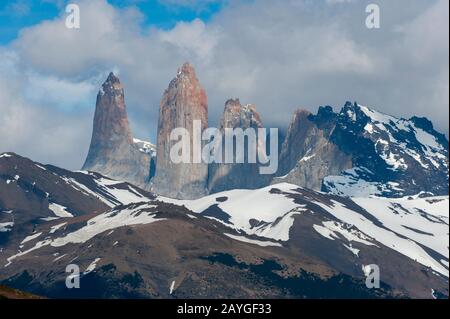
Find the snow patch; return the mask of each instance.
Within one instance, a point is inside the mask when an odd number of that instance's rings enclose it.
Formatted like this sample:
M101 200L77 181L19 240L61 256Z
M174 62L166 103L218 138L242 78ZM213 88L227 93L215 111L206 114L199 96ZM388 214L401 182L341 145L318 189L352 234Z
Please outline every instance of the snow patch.
M85 275L95 270L96 267L98 262L102 259L100 258L96 258L95 260L91 262L83 273Z
M67 211L67 207L54 203L49 202L49 209L58 217L66 218L67 217L74 217L72 214Z
M42 233L43 232L40 232L32 235L30 235L26 237L22 240L21 244L23 244L30 241L35 239L39 237Z
M346 248L356 256L359 257L359 254L360 250L355 248L353 248L351 244L349 245L344 244L342 245Z
M133 142L139 150L140 152L148 154L152 157L155 157L156 155L156 145L152 144L152 143L135 138L133 138Z
M289 230L293 223L293 215L300 214L303 209L291 199L270 191L275 188L288 193L298 188L298 186L286 183L282 183L255 190L249 190L237 189L211 195L195 200L180 200L157 196L159 200L174 204L181 206L185 206L193 212L200 213L215 204L230 216L230 221L234 229L245 232L250 235L256 235L276 240L281 240L285 241L289 240ZM258 227L253 227L250 223L251 218L259 221L263 224ZM220 202L215 200L219 197L227 197L228 201ZM230 224L224 223L229 228Z
M4 223L0 223L0 232L7 232L11 231L14 225L14 222L6 222Z
M139 207L134 209L113 210L109 212L101 214L91 219L87 223L87 225L75 231L70 233L63 237L57 238L52 241L51 245L55 247L63 246L69 243L83 243L101 233L112 230L119 227L141 224L148 224L165 219L156 219L153 212L142 212L143 207ZM144 208L154 208L154 205L149 205Z
M65 223L67 222L59 224L58 225L52 226L49 232L51 234L55 233L56 231L68 223Z
M248 237L234 235L226 233L223 234L233 239L239 241L247 243L254 244L259 246L266 247L271 246L282 247L282 245L281 244L268 241L264 241L251 239L247 238Z

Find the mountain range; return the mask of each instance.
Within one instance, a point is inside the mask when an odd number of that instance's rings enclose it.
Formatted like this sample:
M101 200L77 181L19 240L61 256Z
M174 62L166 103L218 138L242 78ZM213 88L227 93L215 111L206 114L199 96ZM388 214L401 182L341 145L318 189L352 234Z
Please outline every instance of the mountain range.
M126 181L165 196L181 199L196 199L211 193L239 188L254 189L281 182L286 182L319 191L346 196L365 196L402 197L422 192L432 195L448 195L448 156L449 144L445 135L436 131L429 119L417 117L406 119L393 117L357 103L346 102L340 112L334 112L331 106L320 106L316 115L302 109L296 111L288 128L284 141L280 141L279 168L276 174L268 176L261 175L255 166L247 163L177 164L170 161L170 147L175 143L169 139L173 128L184 127L193 135L193 120L201 120L203 131L208 125L208 109L207 96L198 79L192 65L186 63L181 67L165 92L161 101L156 146L149 143L143 148L134 142L126 112L123 86L112 72L98 93L91 145L83 170L95 171L115 179ZM255 105L241 105L239 99L228 99L225 105L219 129L232 128L263 128L263 120Z
M448 298L449 254L448 140L424 117L396 118L354 102L347 102L338 113L330 106L320 106L316 115L301 109L295 112L279 150L279 169L275 175L260 175L255 164L175 164L170 161L170 133L173 128L182 127L193 133L192 120L202 120L203 129L208 126L208 104L206 95L192 65L186 63L180 69L163 94L160 107L156 144L134 138L128 119L123 84L112 72L98 92L90 148L82 171L71 171L51 165L44 165L10 152L0 154L0 284L53 298ZM218 128L261 128L265 124L255 105L242 103L237 99L228 99ZM81 285L80 289L67 289L65 285L67 264L79 264ZM365 284L367 265L379 265L381 285L380 289L370 289Z

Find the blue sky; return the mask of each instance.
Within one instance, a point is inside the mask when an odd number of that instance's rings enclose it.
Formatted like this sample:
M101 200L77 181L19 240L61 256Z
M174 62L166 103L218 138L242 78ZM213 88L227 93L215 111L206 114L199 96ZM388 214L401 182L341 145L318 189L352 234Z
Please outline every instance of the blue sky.
M168 4L164 4L160 1L156 0L131 0L127 1L119 0L110 0L109 2L117 7L136 6L144 15L144 21L145 25L149 25L164 29L171 29L178 21L184 21L189 22L197 18L198 18L206 22L216 13L221 9L224 4L222 1L216 1L208 2L199 6L191 6Z
M58 14L59 10L55 4L38 0L23 1L9 0L4 0L0 2L0 44L4 45L15 39L22 28L34 25L43 20L55 18Z
M41 162L72 169L80 168L88 151L97 92L109 73L115 71L124 85L127 108L134 137L155 142L161 96L182 63L189 61L194 65L198 77L208 96L209 126L216 125L222 114L225 100L238 97L243 104L255 104L265 126L287 128L294 112L299 107L315 113L320 105L332 105L337 112L346 101L354 101L398 117L425 116L431 119L439 131L448 134L449 90L449 0L377 0L381 10L381 29L373 30L366 28L366 6L374 0L118 0L70 0L80 5L81 29L68 29L65 25L65 0L0 0L0 146L0 152L11 151Z
M152 26L163 29L171 29L177 22L184 21L189 22L197 18L207 22L216 13L222 8L225 2L221 1L208 1L197 6L185 5L181 2L165 3L159 0L108 0L109 3L118 8L131 7L136 7L143 15L143 21L144 26ZM64 4L71 1L55 0L2 0L0 3L0 45L6 45L17 37L19 32L22 28L32 26L44 20L50 20L58 17L64 8Z

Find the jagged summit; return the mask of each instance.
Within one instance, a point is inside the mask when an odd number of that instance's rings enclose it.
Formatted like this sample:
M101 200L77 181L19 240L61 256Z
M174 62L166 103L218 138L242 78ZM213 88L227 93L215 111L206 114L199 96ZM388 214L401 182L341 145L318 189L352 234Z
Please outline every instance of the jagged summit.
M183 75L189 75L196 76L196 74L194 66L189 62L185 62L180 68L178 68L177 74L178 76Z
M116 76L114 72L110 72L105 82L106 83L120 83L119 77L117 75Z
M238 188L253 189L267 185L270 183L271 176L259 174L259 165L254 163L249 163L246 159L244 164L238 163L214 163L209 165L208 189L211 193ZM263 127L261 117L257 111L255 105L251 104L242 105L237 97L233 99L228 99L225 103L224 111L220 123L220 129L224 135L225 128L240 128L244 130L251 128L255 129L256 137L258 133L257 129ZM265 151L264 145L258 144L258 152ZM247 147L255 147L248 144ZM246 153L243 157L247 158ZM258 139L256 142L259 143Z
M200 83L197 77L194 66L190 63L189 62L185 62L182 66L178 68L176 76L170 81L169 86L166 91L170 90L171 88L175 88L184 85L188 84L187 85L191 84L195 86L200 86Z
M237 188L253 188L279 182L287 182L313 189L348 196L367 196L372 195L394 197L416 194L423 191L437 195L448 194L448 142L446 136L436 131L428 119L414 116L409 119L395 117L356 102L347 101L339 111L328 105L320 106L316 114L301 108L295 111L280 150L277 177L264 178L248 163L237 165L207 164L201 161L193 164L193 144L190 154L192 164L174 164L170 158L170 151L175 142L168 137L174 128L185 127L192 137L194 131L193 120L201 120L201 132L208 127L208 105L206 93L197 77L194 66L187 61L179 68L163 94L160 105L156 147L133 138L127 115L123 87L118 76L111 72L103 84L98 94L91 147L83 169L96 170L106 175L144 186L164 196L186 199L198 198L209 193ZM254 104L242 104L239 98L230 98L225 103L222 116L219 122L219 128L262 128L264 124ZM144 158L139 153L144 153L152 158L157 157L158 161Z
M110 72L107 78L100 88L98 96L101 97L105 95L110 96L108 97L119 96L124 95L124 90L119 78L112 72Z
M330 106L320 107L316 115L301 111L295 113L280 155L281 175L276 181L287 181L302 186L346 196L368 196L372 195L392 197L411 195L424 191L437 195L448 194L448 142L445 136L435 131L428 120L414 117L409 120L392 116L355 102L346 102L340 111L335 113Z
M228 99L225 104L223 115L220 123L222 129L225 128L231 128L240 127L244 129L251 127L257 128L258 127L262 127L262 122L260 114L257 112L256 105L252 104L248 104L242 105L238 97L233 99Z
M156 173L151 186L154 191L162 195L176 198L187 199L197 198L207 194L207 188L208 168L206 163L194 163L193 156L193 152L190 152L191 163L174 163L170 157L170 149L176 143L170 140L170 135L173 129L182 127L186 129L192 137L194 132L193 121L201 121L201 132L208 127L208 106L206 94L199 81L191 64L185 63L178 71L177 75L170 83L168 87L165 91L161 100L158 124L156 162ZM191 140L191 150L193 149Z
M145 152L140 151L140 147L134 141L128 118L127 113L124 95L124 89L118 77L111 72L101 88L97 97L96 107L93 124L93 130L91 142L88 154L82 169L101 173L109 177L129 182L143 187L150 177L150 167L151 155Z
M54 298L153 298L170 297L211 298L276 298L288 296L294 298L448 298L448 196L423 198L418 196L398 199L376 198L349 198L316 192L290 184L283 183L254 190L232 190L195 200L175 200L151 194L129 184L109 179L99 174L89 172L72 172L50 165L44 165L19 156L0 158L0 235L2 252L0 256L0 281L4 284ZM384 286L379 290L365 287L362 269L374 261L382 270ZM83 272L81 289L65 289L66 265L75 261ZM92 289L92 285L100 282L105 289Z

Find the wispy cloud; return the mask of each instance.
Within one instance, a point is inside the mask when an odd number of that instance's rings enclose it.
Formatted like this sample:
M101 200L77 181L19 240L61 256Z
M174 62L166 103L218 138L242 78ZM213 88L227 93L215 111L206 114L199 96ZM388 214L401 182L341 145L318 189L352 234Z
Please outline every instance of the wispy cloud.
M355 100L394 115L406 117L414 115L431 117L439 129L448 133L449 92L448 71L448 1L379 1L382 11L382 28L375 31L366 29L364 21L366 16L364 2L354 1L337 7L324 1L271 1L267 0L231 1L208 22L197 19L190 22L179 22L168 31L140 24L143 13L136 8L117 8L102 0L80 0L82 19L81 30L69 30L64 27L64 16L24 29L0 60L0 107L9 124L0 129L6 138L0 139L0 151L11 150L69 168L79 168L88 146L96 91L108 71L119 68L134 133L141 138L155 139L160 98L179 65L188 60L196 66L198 76L208 94L210 119L213 125L219 120L226 99L240 96L242 103L255 103L266 125L286 126L294 110L300 105L314 112L319 105L328 104L338 107L348 100ZM55 131L66 140L62 142L53 136ZM28 142L37 139L30 148Z

